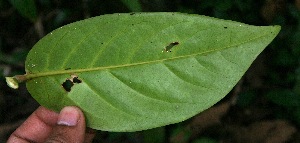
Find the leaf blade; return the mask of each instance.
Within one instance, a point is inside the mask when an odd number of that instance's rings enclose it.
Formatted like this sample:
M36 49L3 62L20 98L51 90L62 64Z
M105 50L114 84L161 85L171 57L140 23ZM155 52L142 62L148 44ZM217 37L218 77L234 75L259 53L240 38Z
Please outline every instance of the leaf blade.
M275 26L263 27L252 26L230 21L218 20L213 18L173 13L142 13L133 15L127 14L117 14L98 17L64 26L48 35L31 50L26 61L27 77L31 79L27 83L28 90L39 103L52 109L58 110L67 105L75 105L81 107L86 115L88 127L111 131L133 131L147 129L182 121L208 108L224 97L233 87L248 68L255 58L276 35L280 28ZM73 86L70 92L66 92L61 85L66 79L76 75L82 82ZM172 52L167 52L163 49L173 42L179 42L176 46L172 47ZM42 93L46 94L48 98L42 97ZM45 88L35 88L41 85Z

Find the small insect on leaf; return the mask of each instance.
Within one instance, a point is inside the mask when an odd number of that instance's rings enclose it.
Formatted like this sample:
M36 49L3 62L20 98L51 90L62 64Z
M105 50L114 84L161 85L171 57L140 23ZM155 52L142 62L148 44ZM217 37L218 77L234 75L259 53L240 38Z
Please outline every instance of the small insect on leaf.
M167 46L165 48L163 52L165 51L166 52L171 52L171 49L175 46L179 44L179 42L173 42L171 43Z

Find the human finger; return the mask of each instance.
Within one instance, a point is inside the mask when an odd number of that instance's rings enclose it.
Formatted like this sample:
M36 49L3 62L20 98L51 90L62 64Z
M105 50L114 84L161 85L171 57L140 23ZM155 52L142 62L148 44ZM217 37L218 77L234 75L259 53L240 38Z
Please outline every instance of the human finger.
M71 143L84 143L86 125L85 124L85 120L84 116L82 112L78 107L72 106L67 106L69 107L64 107L61 111L58 117L57 124L58 125L53 128L52 132L49 137L46 141L48 143L56 143L60 142Z
M12 133L7 142L9 143L13 143L17 142L20 143L39 142L43 142L48 137L52 130L52 127L57 124L56 123L59 114L44 107L41 106L29 116L25 122Z

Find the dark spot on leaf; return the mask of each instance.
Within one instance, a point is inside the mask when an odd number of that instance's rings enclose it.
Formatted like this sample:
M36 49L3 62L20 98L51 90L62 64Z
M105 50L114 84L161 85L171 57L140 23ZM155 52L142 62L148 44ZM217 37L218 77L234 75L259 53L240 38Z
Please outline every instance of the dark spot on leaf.
M171 43L167 46L165 47L164 51L169 52L171 52L171 49L175 46L179 44L179 42L173 42Z
M70 70L72 68L65 68L65 70Z
M77 78L79 77L74 77L73 79L73 83L81 83L82 81Z
M226 29L229 27L224 27Z
M67 81L63 82L62 87L68 92L70 92L72 87L77 84L81 83L82 81L75 75L71 75L71 78L65 80Z
M103 44L102 42L101 44Z
M130 13L130 15L134 15L136 13Z
M67 79L62 85L64 89L68 92L70 92L71 91L71 87L75 84L69 79Z

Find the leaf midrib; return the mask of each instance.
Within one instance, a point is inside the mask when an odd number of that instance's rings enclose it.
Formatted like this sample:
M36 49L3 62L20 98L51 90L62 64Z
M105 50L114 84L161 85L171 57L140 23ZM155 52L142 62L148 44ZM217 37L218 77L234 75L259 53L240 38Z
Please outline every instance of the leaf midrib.
M64 70L52 71L48 72L34 73L26 73L26 79L29 80L35 78L47 76L59 75L66 74L78 73L96 71L100 70L99 71L103 70L121 68L135 66L143 65L147 64L160 63L166 61L180 59L182 59L199 55L202 55L211 53L227 49L241 45L255 40L265 36L269 34L267 32L261 35L245 41L231 45L221 48L219 48L203 52L188 55L176 56L177 57L163 59L150 61L135 63L119 65L110 66L102 67L97 67L82 69Z

